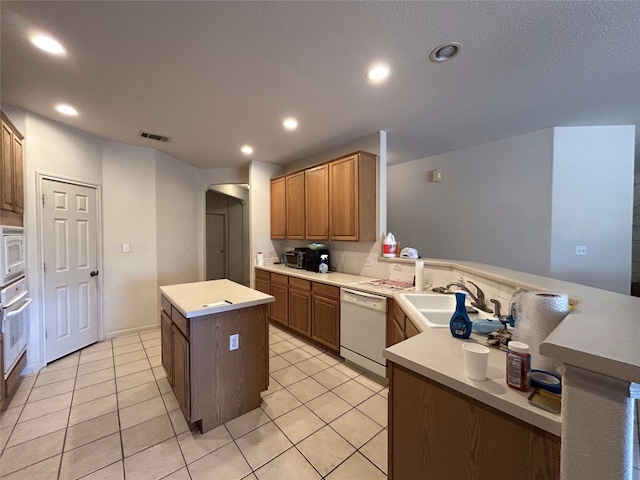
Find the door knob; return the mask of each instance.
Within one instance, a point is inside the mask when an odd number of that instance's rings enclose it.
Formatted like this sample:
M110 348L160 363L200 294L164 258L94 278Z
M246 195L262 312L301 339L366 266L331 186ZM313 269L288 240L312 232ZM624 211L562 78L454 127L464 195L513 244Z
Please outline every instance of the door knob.
M99 275L99 271L97 269L96 271L92 271L90 272L90 276L94 277L95 276Z

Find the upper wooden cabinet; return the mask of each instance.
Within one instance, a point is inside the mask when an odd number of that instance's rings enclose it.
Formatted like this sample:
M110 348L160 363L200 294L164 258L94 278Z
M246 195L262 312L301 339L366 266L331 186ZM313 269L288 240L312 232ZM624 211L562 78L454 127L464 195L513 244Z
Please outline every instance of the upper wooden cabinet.
M275 239L298 239L372 242L376 240L376 156L366 152L357 152L347 156L336 159L308 169L271 180L271 237ZM284 221L284 235L282 229L283 217Z
M376 181L376 167L375 156L362 152L329 163L329 191L330 219L329 236L331 240L350 241L375 241Z
M329 238L329 167L327 163L316 167L305 170L305 210L306 238L312 240L324 240Z
M305 239L305 177L304 172L299 172L285 177L286 183L286 237L289 239Z
M5 225L23 226L24 201L23 196L23 137L13 125L6 115L0 111L1 142L0 177L0 222Z
M285 177L281 178L273 179L270 184L271 202L270 224L271 238L276 239L286 239L286 188Z

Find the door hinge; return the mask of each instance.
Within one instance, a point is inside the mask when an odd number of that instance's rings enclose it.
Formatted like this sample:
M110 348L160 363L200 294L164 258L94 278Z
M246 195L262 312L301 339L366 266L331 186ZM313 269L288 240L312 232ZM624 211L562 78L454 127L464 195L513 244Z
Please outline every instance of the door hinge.
M44 208L45 204L45 194L42 194L42 205Z
M48 330L45 329L45 339L48 339Z
M46 273L46 262L43 262L43 272Z

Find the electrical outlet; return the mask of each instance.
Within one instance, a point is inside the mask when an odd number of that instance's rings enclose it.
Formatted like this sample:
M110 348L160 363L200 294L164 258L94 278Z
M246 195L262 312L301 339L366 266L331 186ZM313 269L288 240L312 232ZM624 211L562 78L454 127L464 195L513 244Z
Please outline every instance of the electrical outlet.
M393 270L396 271L402 271L402 265L400 264L393 264Z
M576 255L579 256L586 256L587 254L587 246L576 246Z
M239 347L239 334L231 334L229 338L229 349L230 351L237 350Z
M371 257L366 257L364 261L364 265L367 266L372 266L373 262Z
M129 253L130 251L130 244L128 243L123 243L122 246L122 252L125 253Z

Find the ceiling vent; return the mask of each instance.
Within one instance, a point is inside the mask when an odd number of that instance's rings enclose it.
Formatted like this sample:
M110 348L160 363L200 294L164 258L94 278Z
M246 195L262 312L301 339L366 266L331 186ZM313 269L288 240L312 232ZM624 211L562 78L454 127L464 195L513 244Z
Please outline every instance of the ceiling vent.
M143 131L139 131L139 136L141 137L163 142L167 142L171 139L168 137Z

